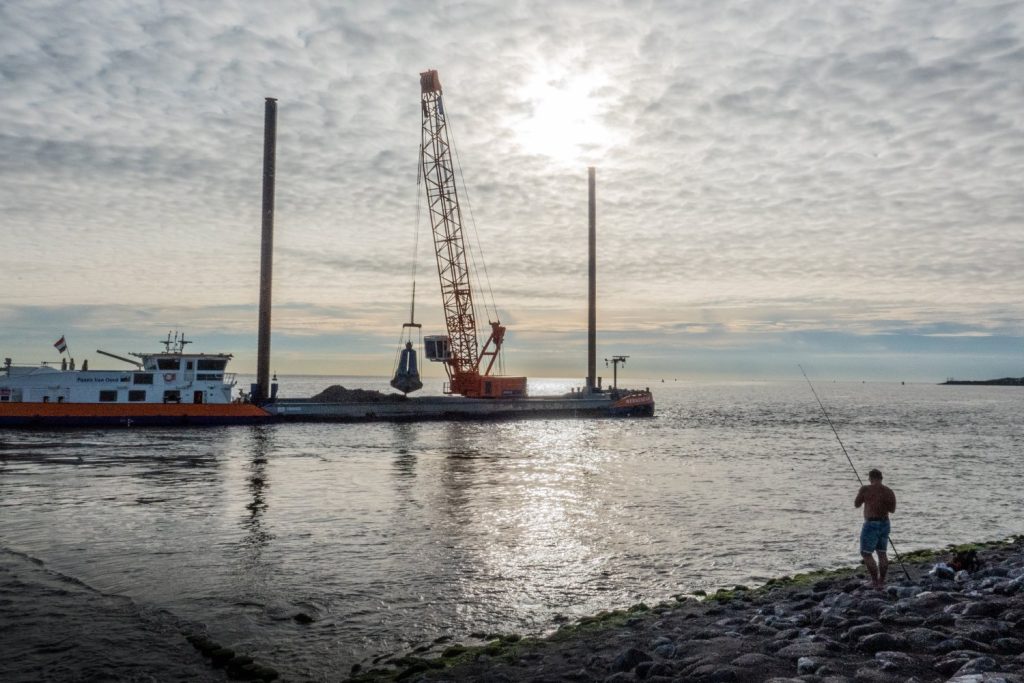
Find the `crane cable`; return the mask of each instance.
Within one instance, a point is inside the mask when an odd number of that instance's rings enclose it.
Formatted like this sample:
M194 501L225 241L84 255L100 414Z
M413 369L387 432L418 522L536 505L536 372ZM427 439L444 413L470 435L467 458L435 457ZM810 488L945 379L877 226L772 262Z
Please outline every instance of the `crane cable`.
M420 189L423 185L422 179L423 175L422 168L422 162L423 148L421 143L418 147L416 187L415 194L415 213L414 246L412 254L411 275L411 302L409 323L414 323L417 274L418 248L421 220L421 212ZM398 369L405 338L405 329L403 325L395 358L394 369ZM417 347L421 340L417 339ZM409 341L411 341L411 330L410 335Z
M469 253L473 275L477 282L477 290L483 290L490 299L490 306L488 306L487 297L483 301L484 312L490 321L490 312L493 312L495 322L500 320L486 264L484 259L483 250L469 195L468 185L466 184L457 146L454 139L454 130L447 112L445 118L451 140L450 148L454 153L455 161L464 194L468 217L473 230L474 239L469 246ZM479 273L482 268L487 288L482 288ZM479 254L480 267L477 266L477 257L474 251L474 241L476 250ZM499 355L499 367L502 362ZM446 112L450 110L446 105Z

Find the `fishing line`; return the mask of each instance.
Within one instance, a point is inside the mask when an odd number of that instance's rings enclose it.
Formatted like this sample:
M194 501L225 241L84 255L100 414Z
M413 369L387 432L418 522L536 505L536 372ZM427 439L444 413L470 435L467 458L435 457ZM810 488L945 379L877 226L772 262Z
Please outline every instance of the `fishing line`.
M832 430L857 479L859 484L863 487L863 483L856 468L843 443L829 415L802 366L798 363L798 367L806 380L825 418ZM912 580L890 536L889 541L896 559L908 580Z

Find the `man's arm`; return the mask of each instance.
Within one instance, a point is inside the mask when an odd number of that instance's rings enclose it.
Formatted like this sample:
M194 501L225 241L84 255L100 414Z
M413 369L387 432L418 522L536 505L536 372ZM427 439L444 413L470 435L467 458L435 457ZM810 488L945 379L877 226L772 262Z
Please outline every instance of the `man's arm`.
M859 490L855 498L854 505L855 508L859 508L864 502L864 493L866 487L862 486Z
M894 492L890 488L888 498L888 511L890 514L896 512L896 497Z

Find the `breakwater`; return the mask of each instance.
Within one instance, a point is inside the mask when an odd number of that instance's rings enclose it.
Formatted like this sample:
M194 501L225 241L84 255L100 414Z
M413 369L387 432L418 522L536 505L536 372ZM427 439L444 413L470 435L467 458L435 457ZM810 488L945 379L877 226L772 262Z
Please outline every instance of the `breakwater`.
M358 681L601 681L616 683L632 681L714 683L769 681L774 683L947 681L951 683L1020 682L1024 668L1024 536L1006 540L973 547L982 565L959 571L947 567L955 549L916 552L903 558L907 576L896 563L885 590L874 590L861 568L825 571L771 581L755 590L744 586L721 590L703 600L681 595L674 601L598 614L564 626L544 639L497 638L477 647L448 646L437 658L408 656L391 660L392 668L353 673Z

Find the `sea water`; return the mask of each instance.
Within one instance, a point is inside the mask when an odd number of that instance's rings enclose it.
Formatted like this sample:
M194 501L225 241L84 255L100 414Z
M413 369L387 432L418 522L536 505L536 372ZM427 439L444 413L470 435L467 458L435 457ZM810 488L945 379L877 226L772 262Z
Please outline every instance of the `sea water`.
M130 675L160 672L159 679L221 679L183 639L196 631L280 671L286 679L336 680L388 653L404 653L439 639L466 640L473 633L544 634L567 619L689 592L761 583L771 577L856 563L861 512L852 506L858 479L805 382L694 383L649 381L657 402L657 416L649 419L546 419L500 422L436 422L417 424L294 424L252 427L0 432L0 680ZM860 476L878 466L898 497L892 538L900 552L1024 533L1021 388L820 382L815 385ZM333 383L353 388L386 388L384 379L281 377L282 396L307 396ZM531 381L534 394L567 391L573 382Z

